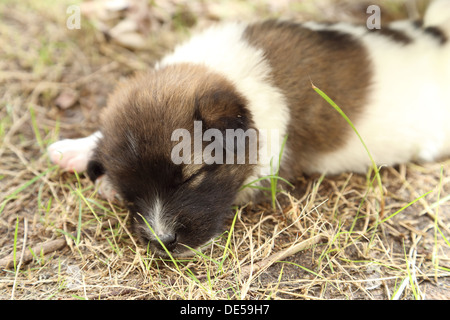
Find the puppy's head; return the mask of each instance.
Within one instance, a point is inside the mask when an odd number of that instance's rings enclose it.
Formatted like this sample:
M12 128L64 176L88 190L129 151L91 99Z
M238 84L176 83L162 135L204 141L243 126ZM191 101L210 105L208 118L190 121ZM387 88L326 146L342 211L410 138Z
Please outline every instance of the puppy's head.
M110 98L108 107L103 115L101 130L103 135L88 166L88 173L92 180L103 174L107 175L116 190L127 204L132 215L133 230L145 245L149 244L152 250L164 255L166 249L177 256L188 253L190 248L197 249L223 231L224 224L237 193L245 180L252 173L253 165L246 162L242 164L230 164L230 154L236 159L236 147L247 138L238 136L231 147L225 138L227 129L247 131L252 128L252 119L246 107L246 101L226 79L215 73L208 71L205 67L179 64L140 75L118 88Z

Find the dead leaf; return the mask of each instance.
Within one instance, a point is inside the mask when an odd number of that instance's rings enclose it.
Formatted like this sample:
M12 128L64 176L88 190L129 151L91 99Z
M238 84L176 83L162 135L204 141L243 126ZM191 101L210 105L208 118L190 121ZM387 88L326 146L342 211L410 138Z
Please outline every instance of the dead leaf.
M79 96L77 91L70 89L65 89L64 91L59 94L55 101L56 106L64 110L69 108L73 106L78 100Z

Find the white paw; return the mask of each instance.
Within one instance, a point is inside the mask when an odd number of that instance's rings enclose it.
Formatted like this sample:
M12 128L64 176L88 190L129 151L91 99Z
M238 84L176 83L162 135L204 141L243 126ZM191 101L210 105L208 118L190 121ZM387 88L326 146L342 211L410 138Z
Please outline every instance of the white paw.
M63 170L74 172L72 171L82 172L87 169L87 165L94 149L98 143L98 139L102 137L100 132L97 132L87 137L78 139L67 139L56 142L50 145L47 150L49 157L53 163L59 165Z
M82 141L87 138L81 139L67 139L56 142L50 145L47 150L49 157L53 163L59 165L63 170L74 172L72 171L82 172L86 170L90 155L91 155L92 149L86 141Z
M109 179L107 175L102 175L96 179L95 184L96 188L98 188L98 192L100 196L101 196L105 199L111 201L115 199L115 198L121 200L121 198L114 188Z

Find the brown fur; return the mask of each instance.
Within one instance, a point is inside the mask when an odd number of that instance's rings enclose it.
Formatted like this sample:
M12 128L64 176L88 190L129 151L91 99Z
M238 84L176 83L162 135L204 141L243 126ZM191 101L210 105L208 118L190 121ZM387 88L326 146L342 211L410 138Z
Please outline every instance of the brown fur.
M117 89L110 98L109 105L102 116L101 130L103 137L99 142L88 167L88 173L92 180L105 173L127 203L133 215L133 228L146 245L149 240L154 250L162 250L140 216L150 220L155 216L153 205L158 200L164 211L163 224L171 226L173 235L165 235L170 241L171 250L179 253L185 250L183 244L195 247L205 243L222 230L225 217L224 208L230 208L246 177L251 174L254 165L222 165L218 164L204 165L187 164L175 165L171 158L171 151L178 141L171 141L172 131L181 128L189 130L193 139L194 121L202 121L204 130L214 128L223 131L231 128L247 130L253 126L251 116L245 106L247 102L225 78L201 66L180 64L138 75ZM203 148L210 143L204 141ZM205 179L206 172L209 178Z
M136 141L140 142L139 148L153 155L157 153L162 157L170 161L171 151L176 142L171 143L171 135L174 129L181 128L188 129L193 137L193 124L195 120L203 121L203 129L214 128L224 129L234 127L232 123L243 115L248 120L252 119L244 107L245 99L238 95L233 85L223 77L199 65L185 64L178 64L156 71L139 74L116 90L109 100L109 106L102 115L102 133L110 139L105 139L106 144L100 147L112 155L119 146L132 150L131 145L126 141L115 141L119 139L124 139L128 133L134 135ZM240 98L241 102L229 100ZM118 166L122 166L122 162L116 161Z

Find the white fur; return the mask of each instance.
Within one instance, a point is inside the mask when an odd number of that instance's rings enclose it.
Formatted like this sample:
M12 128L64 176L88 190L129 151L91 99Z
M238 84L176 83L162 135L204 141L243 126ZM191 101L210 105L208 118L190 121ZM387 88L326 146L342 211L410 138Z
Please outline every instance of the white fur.
M436 0L431 3L426 12L423 20L424 24L424 27L429 27L438 26L442 28L449 33L450 29L450 0Z
M47 150L49 157L53 163L58 165L63 170L71 172L75 171L80 173L87 170L87 166L93 152L97 145L98 141L102 136L101 132L98 131L87 137L76 139L66 139L58 141L50 145ZM101 175L95 182L96 187L100 195L104 198L110 200L116 198L120 199L120 195L116 192L110 181L106 175Z
M155 233L159 237L164 235L173 233L173 227L167 224L164 218L164 207L159 197L156 197L152 203L151 207L149 208L148 212L143 214L143 218L145 218L147 222L152 228L153 232L146 227L146 224L141 224L140 227L142 232L146 234L149 239L155 239Z
M360 39L367 49L372 65L360 67L371 67L373 74L372 84L368 102L364 107L364 113L354 123L373 157L378 165L392 165L413 160L422 160L429 161L450 154L450 78L450 50L449 45L442 46L432 37L415 38L411 44L403 45L386 37L367 32L362 28L341 24L330 26L315 24L307 24L308 27L315 29L331 29L349 33ZM336 173L347 171L365 172L371 161L356 134L352 134L344 147L322 156L309 171ZM410 27L408 34L415 32ZM400 29L401 23L394 25Z
M166 56L161 62L157 64L156 68L162 68L166 65L178 63L189 63L202 64L223 75L233 83L238 91L249 101L249 108L257 129L278 132L278 141L272 143L268 141L261 147L269 151L260 153L259 170L256 175L249 178L246 183L250 182L261 176L265 176L271 174L270 160L273 159L272 167L277 168L282 141L286 133L289 119L289 110L284 96L277 87L270 84L268 80L271 72L270 66L263 56L264 52L249 45L243 38L243 34L247 25L243 23L230 23L212 27L193 37L186 43L176 48L173 54ZM239 196L238 202L244 201L250 197L253 189L247 187Z
M164 218L164 209L163 205L161 201L157 196L150 211L149 215L150 219L149 223L151 224L156 235L161 236L165 234L169 234L173 232L172 228L166 224L163 218ZM150 238L154 238L153 234Z

